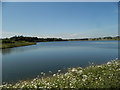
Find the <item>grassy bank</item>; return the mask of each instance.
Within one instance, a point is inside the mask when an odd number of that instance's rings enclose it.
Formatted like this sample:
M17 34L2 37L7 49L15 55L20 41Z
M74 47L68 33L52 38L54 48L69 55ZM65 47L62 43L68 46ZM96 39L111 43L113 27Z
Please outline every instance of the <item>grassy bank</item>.
M35 42L31 42L21 41L15 41L11 43L2 43L0 46L1 50L2 49L10 48L23 46L32 45L37 44Z
M14 85L10 84L6 84L1 87L6 88L22 88L26 89L33 88L120 88L120 60L115 60L111 61L105 64L99 65L92 65L88 67L84 68L79 67L75 68L68 68L68 70L67 72L63 74L62 72L61 74L61 70L58 70L58 73L54 74L50 77L46 77L44 76L40 78L36 78L32 80L28 81L22 81L15 84ZM43 75L45 74L43 73L42 73Z

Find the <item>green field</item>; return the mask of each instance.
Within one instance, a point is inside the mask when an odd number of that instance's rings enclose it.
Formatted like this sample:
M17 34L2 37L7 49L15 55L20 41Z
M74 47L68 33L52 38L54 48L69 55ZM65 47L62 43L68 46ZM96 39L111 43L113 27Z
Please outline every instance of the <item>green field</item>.
M10 48L22 46L32 45L37 44L35 42L31 42L21 41L15 41L12 43L4 43L0 44L0 49Z
M120 60L114 60L109 62L108 62L105 64L99 65L95 65L93 64L87 67L83 68L79 67L73 68L68 68L68 71L65 73L61 73L61 70L58 70L58 73L54 74L51 75L53 76L45 76L45 73L40 73L44 76L35 78L33 80L21 81L15 84L5 84L2 86L0 87L7 88L11 88L11 89L12 90L12 88L22 88L27 89L27 90L31 88L120 88Z

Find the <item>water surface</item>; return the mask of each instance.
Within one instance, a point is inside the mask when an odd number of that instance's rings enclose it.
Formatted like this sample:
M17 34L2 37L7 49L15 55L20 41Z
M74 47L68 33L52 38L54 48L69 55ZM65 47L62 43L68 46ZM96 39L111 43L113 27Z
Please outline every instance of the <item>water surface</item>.
M62 42L41 42L36 44L38 45L32 45L28 46L18 47L13 48L5 49L2 51L3 73L3 82L15 82L19 80L28 79L34 78L42 72L49 73L47 72L51 71L55 73L58 69L61 69L71 67L75 67L79 66L84 67L89 65L89 62L93 62L96 64L101 64L116 58L118 57L118 41L64 41Z

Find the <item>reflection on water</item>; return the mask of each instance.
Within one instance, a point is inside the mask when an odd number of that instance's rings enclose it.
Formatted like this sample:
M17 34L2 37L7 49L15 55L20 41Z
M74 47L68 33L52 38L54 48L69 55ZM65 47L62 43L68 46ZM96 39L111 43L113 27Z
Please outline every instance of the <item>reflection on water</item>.
M41 42L36 44L38 45L35 45L25 46L12 48L4 49L2 51L3 56L4 54L17 53L21 52L30 51L43 48L45 49L46 48L57 47L61 48L68 47L66 48L71 47L69 48L76 47L90 47L105 48L110 48L108 49L115 48L115 50L118 46L118 41L86 41L88 42L84 41L79 41L75 42L77 41L72 41L74 43L71 43L71 41L66 41L68 42L66 43L65 44L66 40L65 42L56 42L58 43L54 42ZM78 43L79 42L81 43Z
M88 65L88 62L93 62L97 64L105 63L106 62L112 59L114 59L118 57L118 42L116 41L66 41L62 42L41 42L36 44L38 45L33 45L21 47L11 48L7 49L3 49L2 56L3 54L3 81L6 82L14 82L18 80L27 79L35 77L41 73L42 72L46 72L47 74L50 70L51 71L55 73L58 69L62 69L64 68L81 66L83 67Z
M28 50L26 51L31 50L39 48L34 45L30 45L31 46L24 46L12 48L4 49L3 48L2 53L3 55L13 53L26 52L24 51ZM30 47L32 46L32 48Z

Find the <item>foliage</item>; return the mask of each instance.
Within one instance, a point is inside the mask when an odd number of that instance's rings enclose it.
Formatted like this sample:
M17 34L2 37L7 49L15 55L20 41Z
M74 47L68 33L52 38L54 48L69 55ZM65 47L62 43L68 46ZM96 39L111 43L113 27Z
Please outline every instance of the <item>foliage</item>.
M35 42L39 42L52 41L62 41L62 39L60 38L42 38L34 37L30 37L18 36L13 36L15 37L11 37L10 40L18 41L22 41Z
M2 39L2 43L14 43L14 41L21 41L34 42L43 42L56 41L80 41L87 40L85 41L92 40L120 40L120 36L112 37L104 37L94 38L90 38L76 39L69 39L55 38L44 38L32 37L18 36L14 36L10 38L6 38Z

